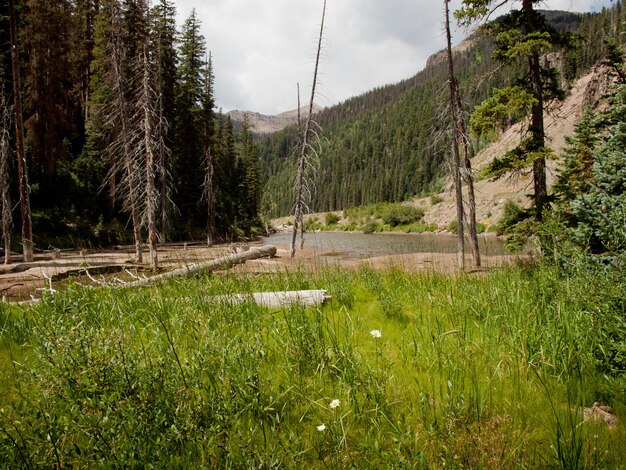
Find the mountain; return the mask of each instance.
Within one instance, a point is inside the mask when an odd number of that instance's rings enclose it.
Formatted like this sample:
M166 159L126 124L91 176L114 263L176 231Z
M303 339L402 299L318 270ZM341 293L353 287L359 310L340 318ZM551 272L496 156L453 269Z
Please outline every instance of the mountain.
M265 115L257 112L236 110L225 113L230 117L237 127L242 123L247 115L250 126L250 130L256 134L270 134L284 129L297 124L298 114L298 109L284 112L277 115ZM308 106L302 106L300 109L301 116L304 118L308 112ZM314 104L313 109L314 114L320 112L323 108Z
M310 177L311 187L310 211L329 211L382 201L402 201L443 190L448 169L449 145L447 135L449 126L447 114L447 67L439 51L430 58L426 67L414 76L398 83L378 88L321 111L316 117L322 137ZM579 14L551 11L546 16L559 31L574 32L581 36L576 47L558 55L563 82L569 87L605 54L604 38L619 36L622 15L613 8L592 14ZM455 49L455 67L467 113L490 95L494 88L514 84L525 64L504 68L492 62L493 39L475 34ZM295 165L294 145L295 131L290 128L267 136L259 142L258 148L266 181L263 208L265 213L273 217L288 214L293 204L291 191ZM476 144L480 149L490 143L484 140Z

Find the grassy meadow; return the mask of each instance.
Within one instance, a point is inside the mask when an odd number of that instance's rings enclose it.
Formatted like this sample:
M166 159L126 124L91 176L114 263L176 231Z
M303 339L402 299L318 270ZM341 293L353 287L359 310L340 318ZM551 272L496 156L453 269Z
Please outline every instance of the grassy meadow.
M197 467L268 468L535 468L539 467L620 468L626 461L624 303L625 280L587 272L565 274L553 268L519 267L485 274L452 276L330 269L317 274L290 272L261 276L224 274L183 279L147 289L91 288L75 285L30 307L0 305L0 466L8 468ZM334 298L323 307L271 310L248 303L233 305L214 299L226 293L325 288ZM613 426L583 415L594 402L611 406L618 422Z

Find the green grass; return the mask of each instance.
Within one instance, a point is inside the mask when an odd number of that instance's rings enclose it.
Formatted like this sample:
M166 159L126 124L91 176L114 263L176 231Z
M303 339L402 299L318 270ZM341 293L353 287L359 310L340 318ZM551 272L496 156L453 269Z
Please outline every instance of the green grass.
M211 276L182 279L161 286L137 290L89 289L78 285L31 308L0 306L0 463L6 467L215 466L235 467L376 468L468 467L472 468L587 467L616 468L622 466L626 437L623 422L610 431L604 423L582 422L582 408L596 402L612 405L619 419L624 417L623 281L584 274L566 276L547 268L517 268L476 277L392 272L327 270L318 275L288 272L265 276ZM322 308L268 310L251 304L231 305L212 299L227 293L326 288L334 299ZM328 406L335 398L341 402L334 410ZM370 335L371 330L381 330L381 338Z

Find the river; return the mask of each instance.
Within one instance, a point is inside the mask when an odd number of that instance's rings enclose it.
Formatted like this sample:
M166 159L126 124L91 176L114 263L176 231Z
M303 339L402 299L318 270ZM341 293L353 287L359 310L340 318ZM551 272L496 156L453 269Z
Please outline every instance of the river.
M310 232L305 234L305 247L313 248L321 256L363 259L378 256L417 253L456 253L456 235L427 233L421 234L387 233L366 234L359 232ZM489 256L511 254L505 247L503 240L492 235L479 235L479 242L480 250L482 255ZM262 244L288 245L291 243L292 233L281 233L262 238ZM470 242L466 241L466 252L471 253Z

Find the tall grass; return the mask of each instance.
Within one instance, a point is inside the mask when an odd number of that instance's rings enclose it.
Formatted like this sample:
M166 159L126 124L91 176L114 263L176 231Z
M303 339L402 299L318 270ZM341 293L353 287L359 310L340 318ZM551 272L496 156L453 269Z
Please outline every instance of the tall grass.
M0 304L0 358L2 394L0 398L0 465L8 467L183 466L381 468L474 467L497 468L534 467L620 467L626 442L623 423L611 430L602 422L584 420L583 409L596 401L613 406L618 417L624 417L625 384L619 322L624 320L623 281L580 273L569 277L548 268L517 268L481 276L448 277L431 274L381 273L365 268L356 273L332 269L316 275L290 271L266 276L210 276L179 280L156 287L137 290L92 289L77 285L28 309ZM268 310L249 303L234 305L215 298L229 293L326 288L334 297L326 307Z

